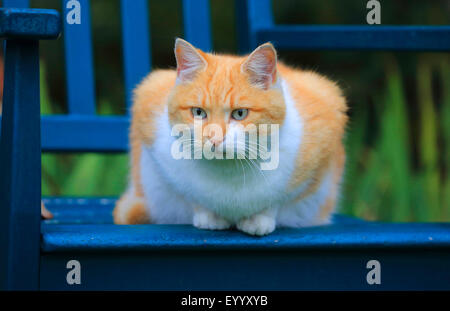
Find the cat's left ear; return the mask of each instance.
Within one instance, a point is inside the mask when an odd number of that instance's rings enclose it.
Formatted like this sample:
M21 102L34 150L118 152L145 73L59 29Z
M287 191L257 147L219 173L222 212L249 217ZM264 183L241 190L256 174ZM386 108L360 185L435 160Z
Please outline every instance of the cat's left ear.
M271 43L265 43L254 50L247 58L243 63L241 67L241 71L245 73L249 76L250 83L262 89L267 90L276 82L277 78L277 54L275 49Z
M207 62L197 49L189 43L183 39L177 38L175 44L175 55L177 63L177 80L181 82L188 82L193 80L198 72L205 70L207 66Z

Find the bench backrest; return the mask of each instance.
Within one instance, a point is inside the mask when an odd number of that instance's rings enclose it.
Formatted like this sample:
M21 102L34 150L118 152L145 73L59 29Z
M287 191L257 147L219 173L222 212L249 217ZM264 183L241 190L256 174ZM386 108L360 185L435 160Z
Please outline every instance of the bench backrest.
M80 24L70 24L66 22L66 16L74 7L70 5L69 0L62 0L63 37L65 48L65 56L68 114L63 115L42 116L42 151L126 151L128 147L128 136L129 116L100 116L96 114L96 103L94 69L92 47L90 7L90 0L79 0L82 20ZM131 106L132 98L132 90L151 69L151 40L150 33L148 0L120 0L120 5L123 52L123 67L127 108ZM207 51L211 50L212 45L210 23L209 0L182 0L184 38L198 47ZM4 0L4 7L29 7L30 0Z
M42 151L126 151L128 147L128 138L129 116L100 116L96 114L94 74L90 14L90 0L79 0L82 19L82 24L69 24L65 22L68 11L67 4L70 0L62 0L65 51L68 115L42 116ZM248 52L262 42L273 41L278 48L301 49L353 49L398 50L450 51L450 26L340 26L276 25L272 19L272 0L236 0L240 52ZM131 105L132 90L151 69L151 40L149 31L148 0L120 0L123 52L123 67L127 108ZM205 51L212 50L209 9L209 0L181 0L182 4L184 31L184 38ZM28 7L30 0L3 0L4 7Z
M262 43L270 41L279 49L312 50L385 50L408 51L450 51L450 26L411 26L365 25L279 25L274 22L272 6L275 0L236 0L239 48L241 52L249 52Z

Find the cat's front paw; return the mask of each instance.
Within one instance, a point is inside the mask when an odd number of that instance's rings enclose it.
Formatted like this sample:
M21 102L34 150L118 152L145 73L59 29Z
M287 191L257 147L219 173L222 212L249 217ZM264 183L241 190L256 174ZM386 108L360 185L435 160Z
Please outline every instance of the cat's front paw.
M276 225L276 221L274 217L269 216L265 214L257 214L250 217L244 219L238 222L236 226L239 230L243 232L251 235L262 236L269 234L275 230Z
M230 228L231 224L226 220L216 215L212 212L205 209L200 209L202 210L197 209L194 214L193 219L193 225L197 228L201 229L214 230L224 230Z

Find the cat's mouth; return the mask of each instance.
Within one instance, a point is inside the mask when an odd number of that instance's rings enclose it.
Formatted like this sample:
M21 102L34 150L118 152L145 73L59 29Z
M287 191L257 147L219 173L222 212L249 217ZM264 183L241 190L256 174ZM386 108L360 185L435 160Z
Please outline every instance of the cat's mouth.
M216 148L216 145L212 145L211 147L211 151L214 153L224 154L226 153L226 149L225 151L224 149L219 147L218 145Z
M200 159L213 160L244 160L252 163L259 164L262 170L272 170L278 168L279 158L279 142L278 127L276 127L275 135L260 135L260 137L250 135L237 135L229 139L223 139L219 140L210 138L196 139L196 136L188 135L187 139L182 135L175 139L170 149L174 159L192 159L196 160Z

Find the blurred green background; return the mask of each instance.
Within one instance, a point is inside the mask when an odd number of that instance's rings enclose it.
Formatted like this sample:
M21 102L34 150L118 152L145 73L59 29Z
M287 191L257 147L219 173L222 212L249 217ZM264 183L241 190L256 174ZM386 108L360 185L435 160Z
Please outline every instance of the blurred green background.
M341 201L341 212L371 220L396 221L450 221L450 56L446 53L324 52L282 51L278 52L281 59L290 64L317 71L337 81L344 90L348 100L350 120L345 143L348 157ZM43 195L94 196L117 196L123 191L127 181L128 159L126 154L44 154L43 159ZM98 112L102 114L125 114L119 4L119 0L92 0L94 55ZM275 0L273 4L276 23L288 24L366 24L366 1L343 0ZM181 5L179 0L151 0L149 5L153 68L174 67L173 47L174 37L183 36L182 26ZM425 25L450 25L450 1L397 0L393 1L381 1L382 24ZM42 110L43 114L62 113L66 111L65 77L62 40L41 44ZM235 2L228 0L211 0L211 7L214 51L236 53ZM61 9L60 0L32 0L32 6Z

